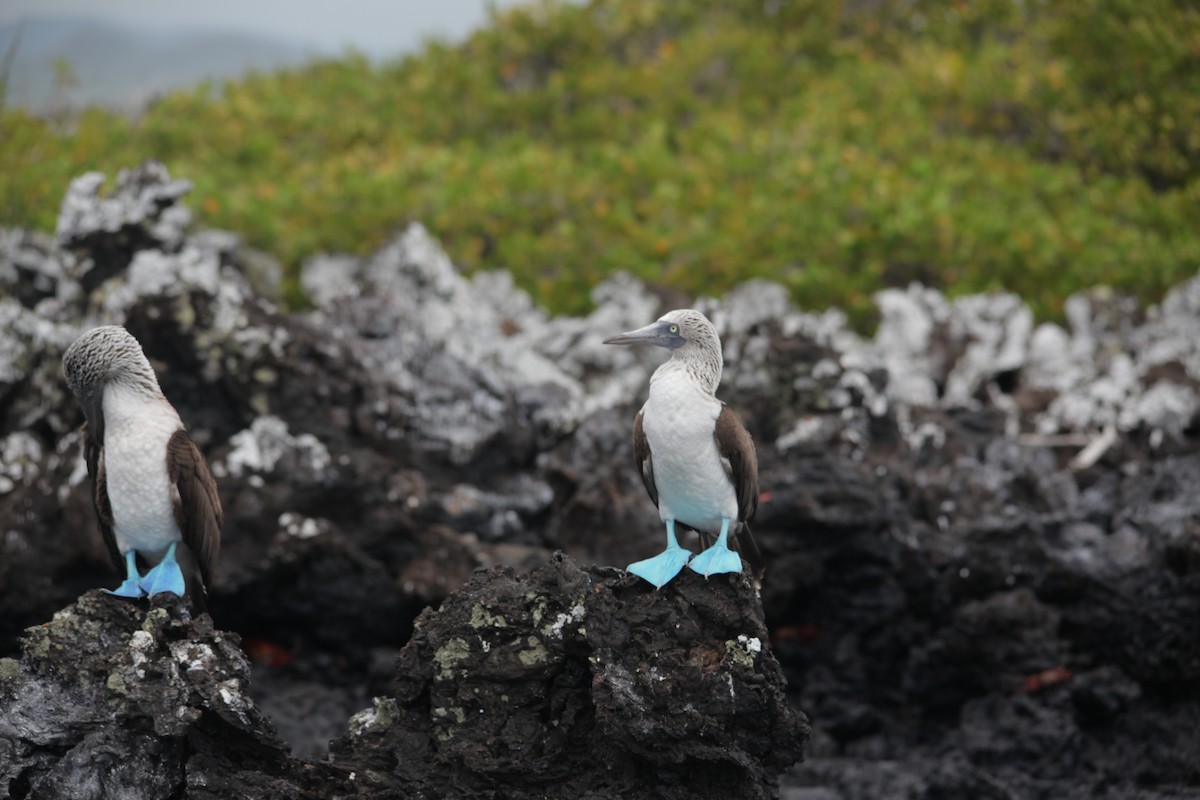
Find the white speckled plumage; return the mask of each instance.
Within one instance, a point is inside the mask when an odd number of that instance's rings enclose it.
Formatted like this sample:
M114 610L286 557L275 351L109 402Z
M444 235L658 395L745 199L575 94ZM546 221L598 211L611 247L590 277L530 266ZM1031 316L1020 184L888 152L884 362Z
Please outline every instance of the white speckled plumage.
M181 541L181 533L174 518L172 493L165 456L169 440L183 425L176 411L161 394L156 397L147 393L115 385L104 393L105 440L104 453L108 494L113 514L114 532L119 550L123 553L131 548L146 556L151 563L155 563L172 541Z

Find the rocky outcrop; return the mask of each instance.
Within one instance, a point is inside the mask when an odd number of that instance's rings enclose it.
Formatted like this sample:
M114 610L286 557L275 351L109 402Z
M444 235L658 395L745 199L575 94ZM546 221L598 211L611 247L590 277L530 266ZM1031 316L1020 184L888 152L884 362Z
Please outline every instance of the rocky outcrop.
M769 565L761 593L772 654L779 656L793 706L809 712L813 731L806 763L784 777L783 792L798 797L1169 797L1200 784L1195 762L1200 656L1193 631L1200 616L1200 511L1193 488L1200 477L1200 279L1192 279L1149 308L1099 289L1069 299L1063 325L1036 321L1019 298L999 294L954 299L918 285L879 294L880 327L869 339L851 330L840 313L797 310L781 286L754 281L720 298L694 300L717 324L727 355L722 395L756 437L763 481L755 530ZM252 697L277 722L295 757L322 759L329 739L362 754L380 776L397 776L382 749L417 746L399 717L423 711L417 685L458 697L464 684L435 676L396 686L392 665L404 646L442 648L444 629L421 610L446 603L445 626L456 618L454 589L480 590L475 569L499 567L504 586L540 579L557 549L583 565L619 566L652 553L662 532L630 461L629 424L660 354L603 347L603 337L642 325L665 310L653 290L623 277L595 287L595 311L584 317L550 317L502 273L459 274L424 228L414 224L370 257L316 256L302 271L312 309L287 314L249 276L251 258L231 233L191 231L180 198L184 185L153 165L130 172L105 196L98 177L83 178L70 189L56 239L19 231L0 232L0 653L16 654L18 637L91 588L114 580L89 507L76 426L82 420L61 379L59 357L78 332L98 323L123 323L143 342L166 392L211 460L228 514L220 572L211 600L216 625L240 634L251 663ZM346 730L346 718L367 706L398 712L378 741ZM569 673L592 646L569 626L559 663ZM460 786L480 786L496 777L457 750ZM676 775L667 762L634 753L623 762ZM452 718L430 719L428 732L471 734Z
M333 746L334 762L355 768L360 798L393 797L396 784L430 797L727 798L776 797L778 774L800 758L808 732L803 715L788 708L782 672L772 655L755 593L746 577L724 576L709 581L688 571L665 592L652 591L635 577L611 568L583 569L560 555L523 578L505 568L478 575L437 609L423 612L397 664L396 690L350 720L350 732Z
M0 785L5 797L86 800L94 798L335 798L348 796L346 775L333 766L304 764L290 757L286 745L249 696L249 665L235 635L214 630L208 615L186 622L178 605L147 609L94 590L25 635L20 659L0 658Z
M149 607L92 590L47 623L25 632L19 659L0 659L0 785L7 797L72 799L258 798L511 797L772 797L780 774L799 758L808 732L804 716L788 705L782 671L772 654L754 590L742 576L709 580L688 573L673 592L654 592L617 569L585 569L559 556L524 579L504 567L478 574L436 611L424 611L394 668L395 690L349 720L349 732L335 744L335 764L295 760L250 693L250 664L235 634L215 630L207 614L191 621L178 603Z

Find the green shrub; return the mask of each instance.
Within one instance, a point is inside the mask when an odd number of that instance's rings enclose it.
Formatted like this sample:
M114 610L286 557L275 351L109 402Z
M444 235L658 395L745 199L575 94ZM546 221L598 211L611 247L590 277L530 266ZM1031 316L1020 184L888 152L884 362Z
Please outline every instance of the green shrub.
M293 292L302 259L322 249L367 253L411 220L424 221L465 269L506 267L540 301L559 311L582 311L592 285L618 269L689 292L714 294L752 276L781 280L804 307L839 305L866 322L876 289L917 279L955 293L1002 288L1022 293L1042 316L1056 316L1068 293L1102 282L1151 299L1200 268L1200 19L1193 3L1154 0L792 2L595 0L585 4L543 2L494 14L488 26L459 45L431 43L416 55L378 66L357 55L168 95L133 121L93 110L62 126L8 109L0 120L0 213L7 224L52 228L66 181L89 168L109 172L154 157L197 184L191 201L203 223L233 230L284 260Z

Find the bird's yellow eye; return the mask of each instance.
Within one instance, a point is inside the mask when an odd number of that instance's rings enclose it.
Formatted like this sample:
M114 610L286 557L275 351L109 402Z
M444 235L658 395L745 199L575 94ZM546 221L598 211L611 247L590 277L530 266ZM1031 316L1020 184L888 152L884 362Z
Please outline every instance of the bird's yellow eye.
M676 325L672 324L669 329L670 333L674 334L678 334L679 329L678 325Z

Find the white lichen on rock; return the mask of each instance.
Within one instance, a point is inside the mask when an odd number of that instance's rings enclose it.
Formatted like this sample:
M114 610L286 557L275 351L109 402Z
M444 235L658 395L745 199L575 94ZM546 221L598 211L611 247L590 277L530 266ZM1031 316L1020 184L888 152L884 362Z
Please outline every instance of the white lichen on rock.
M6 494L19 484L33 478L38 474L39 463L43 455L42 447L38 439L26 432L16 431L0 441L0 494Z
M745 634L739 634L736 640L729 640L725 642L726 652L730 660L733 664L747 668L753 669L755 657L762 652L762 642L756 637L750 637Z
M239 477L252 473L270 474L281 459L290 454L295 457L315 475L320 476L332 466L332 460L328 450L322 442L310 433L304 433L294 436L290 433L286 422L277 416L269 415L256 418L249 428L234 434L229 441L233 448L222 461L213 462L212 469L217 477L228 475Z
M194 673L201 674L212 669L216 662L217 656L212 646L206 643L191 641L176 641L169 644L171 655L176 664L189 674Z
M565 626L572 623L577 625L582 622L585 616L585 608L582 602L573 605L569 612L557 614L554 621L541 629L543 634L557 638L562 638L564 634L564 630Z
M88 172L72 181L61 204L55 232L61 242L70 243L99 232L116 233L126 226L142 226L157 240L168 246L178 244L191 221L191 215L186 207L173 202L192 189L190 180L171 179L162 163L150 161L132 170L120 170L110 195L101 197L101 189L107 177L101 172Z
M278 527L285 535L300 539L310 539L319 536L323 531L323 526L318 520L293 512L285 512L279 517Z
M388 727L398 712L398 707L395 699L391 697L378 697L373 697L373 706L355 713L349 718L348 725L350 734L355 737L360 737L377 729L384 729Z
M138 630L131 634L129 646L132 669L139 679L145 677L143 666L150 658L150 654L156 647L156 642L152 634L144 630Z

